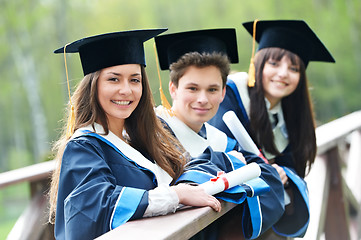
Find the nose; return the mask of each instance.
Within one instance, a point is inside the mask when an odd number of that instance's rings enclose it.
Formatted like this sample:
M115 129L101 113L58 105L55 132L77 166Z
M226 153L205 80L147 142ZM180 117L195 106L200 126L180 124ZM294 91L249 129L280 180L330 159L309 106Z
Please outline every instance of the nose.
M278 72L277 72L280 77L282 77L282 78L287 76L288 74L289 68L288 70L288 65L286 64L281 64L278 69Z
M204 91L200 91L197 97L197 102L201 104L205 104L208 103L208 97L206 92Z
M131 94L132 91L128 81L121 81L119 85L118 86L118 92L122 95L127 95Z

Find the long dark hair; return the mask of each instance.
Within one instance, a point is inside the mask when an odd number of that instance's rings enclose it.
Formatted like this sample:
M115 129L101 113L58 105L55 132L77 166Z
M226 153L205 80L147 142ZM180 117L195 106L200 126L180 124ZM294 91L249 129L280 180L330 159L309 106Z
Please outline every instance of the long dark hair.
M172 177L174 181L182 174L184 165L186 160L181 151L183 150L181 145L163 126L160 121L156 116L154 109L155 105L144 66L141 66L142 81L142 95L137 107L130 116L125 121L125 129L128 135L129 144L139 151L148 155L164 170ZM87 74L79 84L72 97L75 111L75 124L74 131L82 127L94 124L96 121L105 129L105 134L109 134L109 129L106 115L99 102L98 97L97 82L101 71ZM66 126L64 126L63 133L61 137L55 144L53 148L57 154L55 158L57 163L55 171L53 172L50 193L50 207L49 222L54 223L55 217L61 162L65 147L69 140L66 135Z
M291 147L295 169L299 176L304 177L306 172L306 167L310 168L315 158L317 150L313 109L310 95L308 89L308 83L305 70L305 66L298 56L287 50L278 48L267 48L259 50L255 56L256 82L255 87L249 88L250 102L251 135L258 145L268 152L276 156L280 154L274 143L274 138L264 98L264 93L262 81L263 69L265 64L268 59L281 60L283 56L287 56L293 64L299 65L300 69L300 78L298 86L293 93L286 97L282 98L281 102L286 126L288 131L289 141Z

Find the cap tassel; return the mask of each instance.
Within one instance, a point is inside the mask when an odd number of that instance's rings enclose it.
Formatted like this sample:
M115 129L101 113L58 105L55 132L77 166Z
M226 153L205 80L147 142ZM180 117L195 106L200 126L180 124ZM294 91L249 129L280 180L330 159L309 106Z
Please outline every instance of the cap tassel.
M174 115L173 110L172 112L171 106L166 97L163 91L162 87L162 83L160 73L160 69L158 61L158 57L157 55L155 43L153 44L154 48L156 60L157 70L158 74L159 82L160 87L159 88L161 101L161 105L166 108L167 112L172 116Z
M250 64L248 74L248 86L250 87L254 87L255 85L255 70L254 61L252 57Z
M72 136L74 132L75 122L75 114L74 107L71 100L70 87L68 76L67 62L66 59L66 48L69 43L64 46L64 59L66 74L67 83L69 100L70 105L71 109L70 114L68 118L68 120L66 134L67 139L68 139Z
M258 21L258 19L256 19L253 24L253 37L252 52L252 56L250 61L250 65L248 73L248 86L250 87L254 87L255 85L255 74L254 57L255 50L256 34L256 25Z

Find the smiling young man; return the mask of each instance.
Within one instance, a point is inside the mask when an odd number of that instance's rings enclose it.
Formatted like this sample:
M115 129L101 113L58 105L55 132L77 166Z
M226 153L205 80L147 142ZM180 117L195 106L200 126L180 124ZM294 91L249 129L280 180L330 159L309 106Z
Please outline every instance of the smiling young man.
M161 70L170 69L169 91L173 102L170 110L162 106L157 106L157 115L165 121L170 130L177 138L192 157L197 157L210 147L215 151L227 153L235 169L243 166L247 163L254 162L258 163L261 168L261 178L269 185L270 191L259 196L248 197L246 203L230 212L225 218L221 218L222 223L219 229L222 234L228 235L237 232L242 235L242 227L238 224L242 222L243 232L246 238L255 238L270 227L277 221L284 211L283 186L277 171L272 167L264 163L262 159L253 154L243 151L235 141L231 139L224 133L207 123L217 112L218 108L224 97L227 78L230 71L230 63L238 63L238 57L235 29L210 29L204 30L185 32L163 35L155 39L158 53ZM232 227L231 223L237 222L236 228ZM257 189L257 183L253 186L250 182L251 186Z

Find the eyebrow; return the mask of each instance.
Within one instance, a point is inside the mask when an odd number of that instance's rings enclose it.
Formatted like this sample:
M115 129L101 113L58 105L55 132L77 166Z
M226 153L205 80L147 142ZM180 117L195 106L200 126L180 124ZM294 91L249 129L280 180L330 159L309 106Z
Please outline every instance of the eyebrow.
M221 87L221 84L212 84L214 85L210 85L209 87Z
M211 84L213 85L209 85L208 88L221 88L222 85L220 84ZM186 87L189 86L199 86L199 84L197 83L192 82L188 83L185 85Z
M118 76L122 76L123 74L116 72L108 72L105 74L110 74ZM142 74L140 73L133 73L135 74L131 74L131 76L139 76Z

